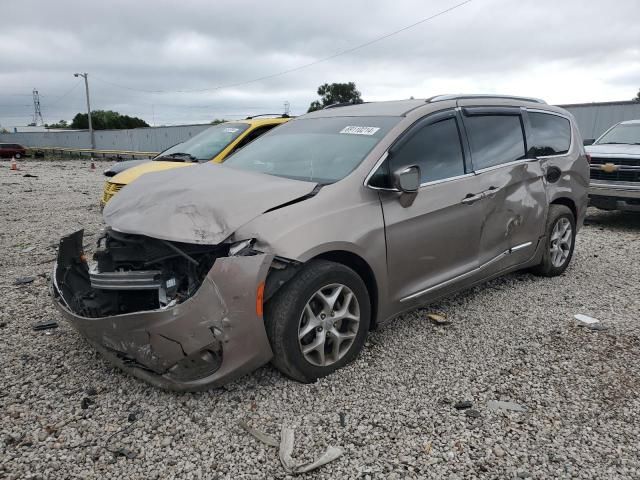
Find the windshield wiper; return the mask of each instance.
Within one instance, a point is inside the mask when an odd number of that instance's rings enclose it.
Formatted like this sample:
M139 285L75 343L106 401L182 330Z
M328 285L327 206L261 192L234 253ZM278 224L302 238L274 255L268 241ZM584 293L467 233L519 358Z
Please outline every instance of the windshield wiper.
M192 155L187 153L180 152L176 152L176 153L167 154L156 158L156 160L184 161L180 159L186 158L190 160L191 161L198 161L198 159Z

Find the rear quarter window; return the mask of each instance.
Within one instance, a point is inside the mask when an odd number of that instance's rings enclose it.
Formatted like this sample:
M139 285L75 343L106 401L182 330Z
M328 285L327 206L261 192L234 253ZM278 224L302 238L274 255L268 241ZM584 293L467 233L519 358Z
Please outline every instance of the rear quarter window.
M528 112L529 121L531 126L530 144L528 154L535 156L545 156L566 154L569 150L571 142L571 126L569 120L563 117L551 114L536 112Z

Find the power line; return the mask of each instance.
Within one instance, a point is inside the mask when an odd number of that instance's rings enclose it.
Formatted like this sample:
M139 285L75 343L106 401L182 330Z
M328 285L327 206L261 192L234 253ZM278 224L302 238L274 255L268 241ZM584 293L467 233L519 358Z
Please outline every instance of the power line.
M366 47L408 30L422 24L441 16L472 2L474 0L466 0L455 5L423 19L394 31L353 47L340 51L326 57L289 69L275 73L244 81L230 84L226 84L208 88L201 89L179 90L152 90L140 89L119 84L102 79L93 75L96 80L123 89L147 93L194 93L218 90L237 87L288 74L322 63Z
M49 103L45 102L45 106L50 107L57 104L61 100L71 93L82 82L80 79L78 82L74 84L71 88L62 95L58 97L51 102Z

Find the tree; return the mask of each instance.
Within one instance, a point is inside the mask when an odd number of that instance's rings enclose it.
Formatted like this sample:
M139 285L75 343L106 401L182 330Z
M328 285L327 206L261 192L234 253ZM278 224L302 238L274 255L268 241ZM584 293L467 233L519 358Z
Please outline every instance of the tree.
M636 96L633 100L637 102L640 102L640 90L639 90Z
M216 125L227 122L227 120L223 119L215 119L209 123L212 125Z
M49 124L45 124L46 128L63 129L69 128L69 123L65 120L61 120L57 123Z
M121 114L117 112L111 111L96 110L91 112L92 117L92 125L95 130L114 129L124 129L146 127L150 127L145 121L139 118ZM74 129L88 129L88 114L78 113L73 119L70 127Z
M320 101L315 101L311 103L308 112L319 110L329 105L340 103L347 103L358 104L363 103L360 92L357 90L354 82L350 82L346 83L336 83L328 84L326 83L318 87L317 94L321 97Z

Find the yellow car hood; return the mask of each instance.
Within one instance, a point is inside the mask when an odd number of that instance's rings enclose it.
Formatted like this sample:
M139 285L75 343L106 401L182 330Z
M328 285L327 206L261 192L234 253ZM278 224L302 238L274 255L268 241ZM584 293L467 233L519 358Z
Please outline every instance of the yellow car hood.
M113 183L122 184L126 185L132 182L142 175L147 173L167 170L184 167L195 165L199 163L185 162L161 161L150 161L128 169L112 177L109 181Z

